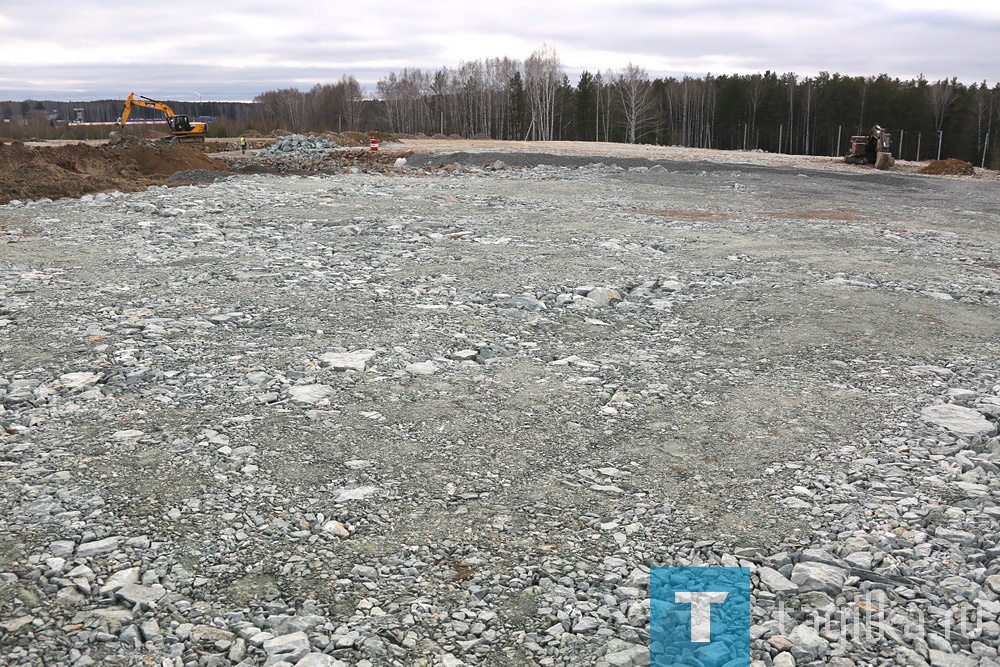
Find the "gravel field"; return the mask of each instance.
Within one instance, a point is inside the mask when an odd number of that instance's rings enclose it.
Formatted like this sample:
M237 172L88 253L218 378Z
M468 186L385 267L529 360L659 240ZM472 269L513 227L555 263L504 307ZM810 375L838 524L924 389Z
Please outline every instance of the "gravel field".
M309 175L239 175L197 185L0 205L0 665L317 666L338 665L646 665L650 662L649 567L738 564L752 569L753 667L905 665L951 667L1000 665L1000 318L1000 207L995 176L947 179L849 166L832 159L672 149L616 154L602 146L406 143L407 165L382 173L353 168Z

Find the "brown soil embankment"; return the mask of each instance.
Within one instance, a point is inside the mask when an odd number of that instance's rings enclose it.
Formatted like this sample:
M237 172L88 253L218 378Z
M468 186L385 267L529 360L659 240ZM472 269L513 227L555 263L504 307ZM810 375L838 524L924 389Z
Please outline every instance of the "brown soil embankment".
M119 147L90 145L81 143L52 146L32 146L15 142L0 145L0 205L15 199L78 197L84 194L113 190L128 191L140 190L152 184L162 183L175 172L193 170L224 171L229 169L227 164L207 156L199 147L146 144Z

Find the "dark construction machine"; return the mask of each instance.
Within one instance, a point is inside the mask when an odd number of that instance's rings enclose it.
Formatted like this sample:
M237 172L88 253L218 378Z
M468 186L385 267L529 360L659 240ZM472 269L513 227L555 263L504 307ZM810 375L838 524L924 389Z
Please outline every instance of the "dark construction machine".
M171 136L166 139L171 142L204 142L207 126L204 122L190 121L187 115L175 114L172 108L165 103L142 96L137 96L131 92L126 99L121 115L116 124L118 129L110 133L109 144L116 144L121 142L121 132L124 128L134 106L143 107L155 109L163 113L166 118Z
M876 169L885 170L892 168L895 163L891 153L891 135L879 125L875 125L867 136L862 135L852 136L850 150L844 157L845 162L855 164L867 164L874 165Z

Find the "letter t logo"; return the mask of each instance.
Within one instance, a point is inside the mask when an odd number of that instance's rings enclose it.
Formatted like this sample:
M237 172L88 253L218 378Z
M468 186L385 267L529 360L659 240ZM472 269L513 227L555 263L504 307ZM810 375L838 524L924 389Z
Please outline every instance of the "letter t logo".
M728 598L728 592L684 592L676 591L673 601L678 604L691 604L690 641L694 643L706 643L711 642L711 604L721 604Z

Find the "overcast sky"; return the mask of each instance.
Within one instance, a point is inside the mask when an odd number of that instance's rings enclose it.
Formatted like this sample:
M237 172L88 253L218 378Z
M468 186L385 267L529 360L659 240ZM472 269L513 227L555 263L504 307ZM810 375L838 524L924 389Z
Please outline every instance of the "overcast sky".
M747 74L769 70L811 76L821 72L913 78L921 74L931 80L955 77L967 84L1000 80L1000 1L945 0L540 0L432 1L357 0L353 2L289 0L95 2L91 0L1 0L0 5L0 99L45 99L75 101L124 98L128 92L169 100L249 100L264 91L290 87L307 90L317 83L334 83L346 74L355 76L368 92L389 72L409 67L430 70L503 55L521 61L545 43L554 48L573 84L581 71L619 70L631 63L646 69L650 77L716 74Z

